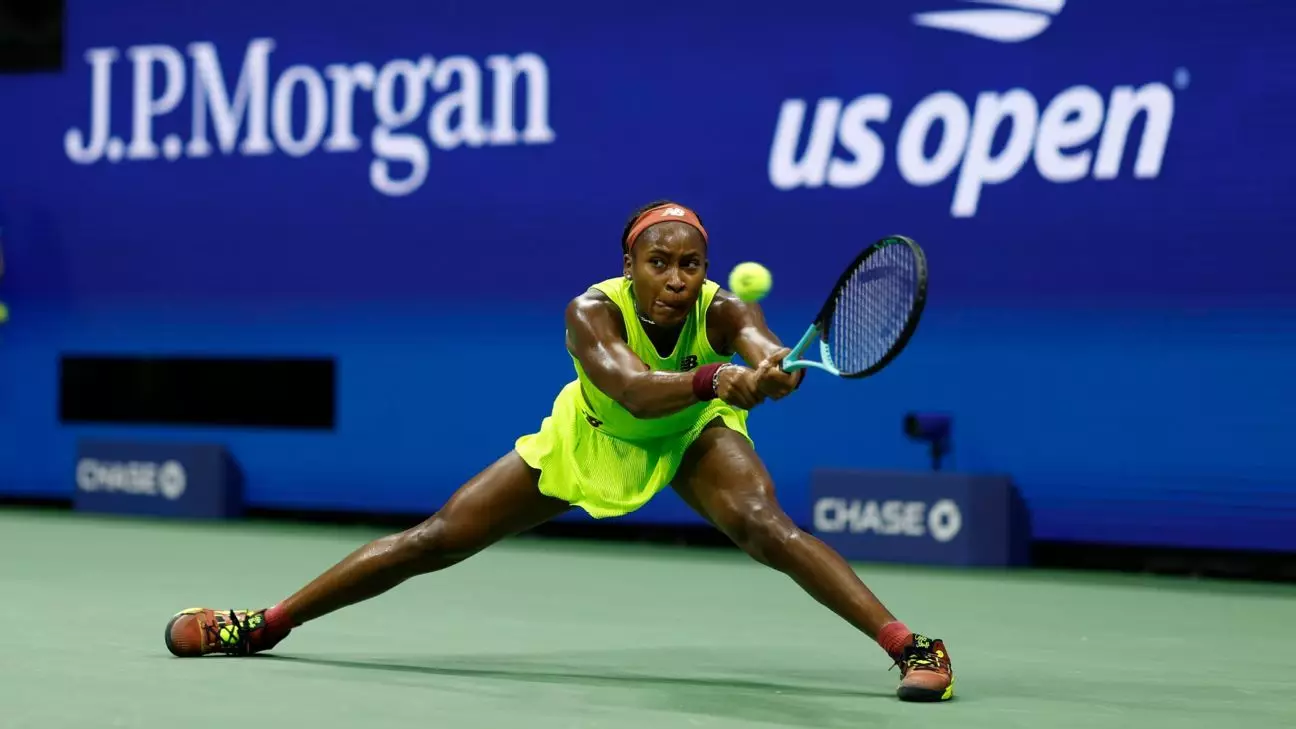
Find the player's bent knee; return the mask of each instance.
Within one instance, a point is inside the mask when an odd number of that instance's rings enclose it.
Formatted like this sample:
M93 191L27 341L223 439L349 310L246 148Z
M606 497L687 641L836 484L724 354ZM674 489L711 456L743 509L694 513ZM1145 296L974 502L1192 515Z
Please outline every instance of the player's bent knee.
M444 568L460 562L478 552L482 548L465 537L462 529L456 529L437 514L422 523L408 530L401 535L401 545L411 566L418 572L426 572Z
M762 564L779 569L785 562L784 557L790 545L797 539L800 531L781 509L764 505L756 505L749 508L732 526L730 532L731 539L751 557Z

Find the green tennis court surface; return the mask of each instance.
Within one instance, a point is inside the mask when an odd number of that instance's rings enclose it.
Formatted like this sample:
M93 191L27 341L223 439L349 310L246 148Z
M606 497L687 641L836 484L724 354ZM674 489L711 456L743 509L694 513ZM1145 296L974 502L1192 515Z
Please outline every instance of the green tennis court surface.
M173 659L162 644L163 627L173 612L189 606L262 607L282 597L373 535L368 530L261 525L196 525L0 510L0 727L132 727L143 729L251 726L336 729L364 727L606 727L618 729L689 727L1115 727L1296 727L1296 662L1292 658L1296 590L1278 586L1080 574L975 572L859 565L868 582L910 626L947 640L956 670L958 699L942 705L902 704L893 697L897 676L878 649L801 592L791 581L732 552L522 540L502 544L450 570L417 579L376 600L334 614L296 631L270 657Z

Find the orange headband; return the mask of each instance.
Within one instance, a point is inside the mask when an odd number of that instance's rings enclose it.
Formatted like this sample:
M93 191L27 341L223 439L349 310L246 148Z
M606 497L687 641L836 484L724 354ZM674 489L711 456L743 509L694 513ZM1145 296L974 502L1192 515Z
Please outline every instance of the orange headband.
M650 209L644 212L634 224L627 239L627 250L631 249L639 236L649 227L659 223L672 221L685 223L697 229L702 236L705 243L709 243L708 236L697 215L689 209L674 203L668 203Z

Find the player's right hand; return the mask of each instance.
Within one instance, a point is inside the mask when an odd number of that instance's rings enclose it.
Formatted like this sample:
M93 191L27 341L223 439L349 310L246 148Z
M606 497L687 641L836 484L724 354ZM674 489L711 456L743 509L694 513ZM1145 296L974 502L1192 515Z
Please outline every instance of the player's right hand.
M761 392L756 371L749 368L737 365L733 365L720 370L717 382L716 393L718 398L731 405L744 409L751 409L765 400L765 395Z
M796 390L805 371L785 372L782 368L782 363L789 354L791 350L785 347L779 349L764 359L756 369L755 374L760 391L774 400L779 400Z

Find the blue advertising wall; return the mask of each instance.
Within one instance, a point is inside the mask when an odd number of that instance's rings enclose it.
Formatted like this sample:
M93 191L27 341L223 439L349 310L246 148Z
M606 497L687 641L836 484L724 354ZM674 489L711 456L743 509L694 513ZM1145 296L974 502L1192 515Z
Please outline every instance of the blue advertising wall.
M743 259L765 262L775 275L766 315L785 340L796 339L841 267L863 245L889 232L913 236L928 250L932 279L927 315L909 350L878 378L853 383L815 376L796 396L753 412L752 431L793 517L808 524L811 468L924 469L926 454L899 430L906 410L943 410L955 415L953 470L1012 474L1029 506L1036 539L1296 549L1296 466L1291 457L1296 412L1295 149L1287 124L1296 110L1296 5L1280 2L1063 0L812 2L795 7L663 1L650 6L509 0L493 3L375 0L364 7L234 1L197 7L156 0L110 3L70 0L65 72L0 77L0 227L8 260L0 291L13 317L0 331L0 494L71 495L78 437L225 443L243 467L251 506L433 511L458 485L537 426L572 370L563 346L563 305L592 282L620 272L618 236L631 209L664 196L696 207L712 234L712 279ZM57 362L61 352L337 356L339 422L334 432L74 427L57 422ZM630 519L696 522L670 494Z

